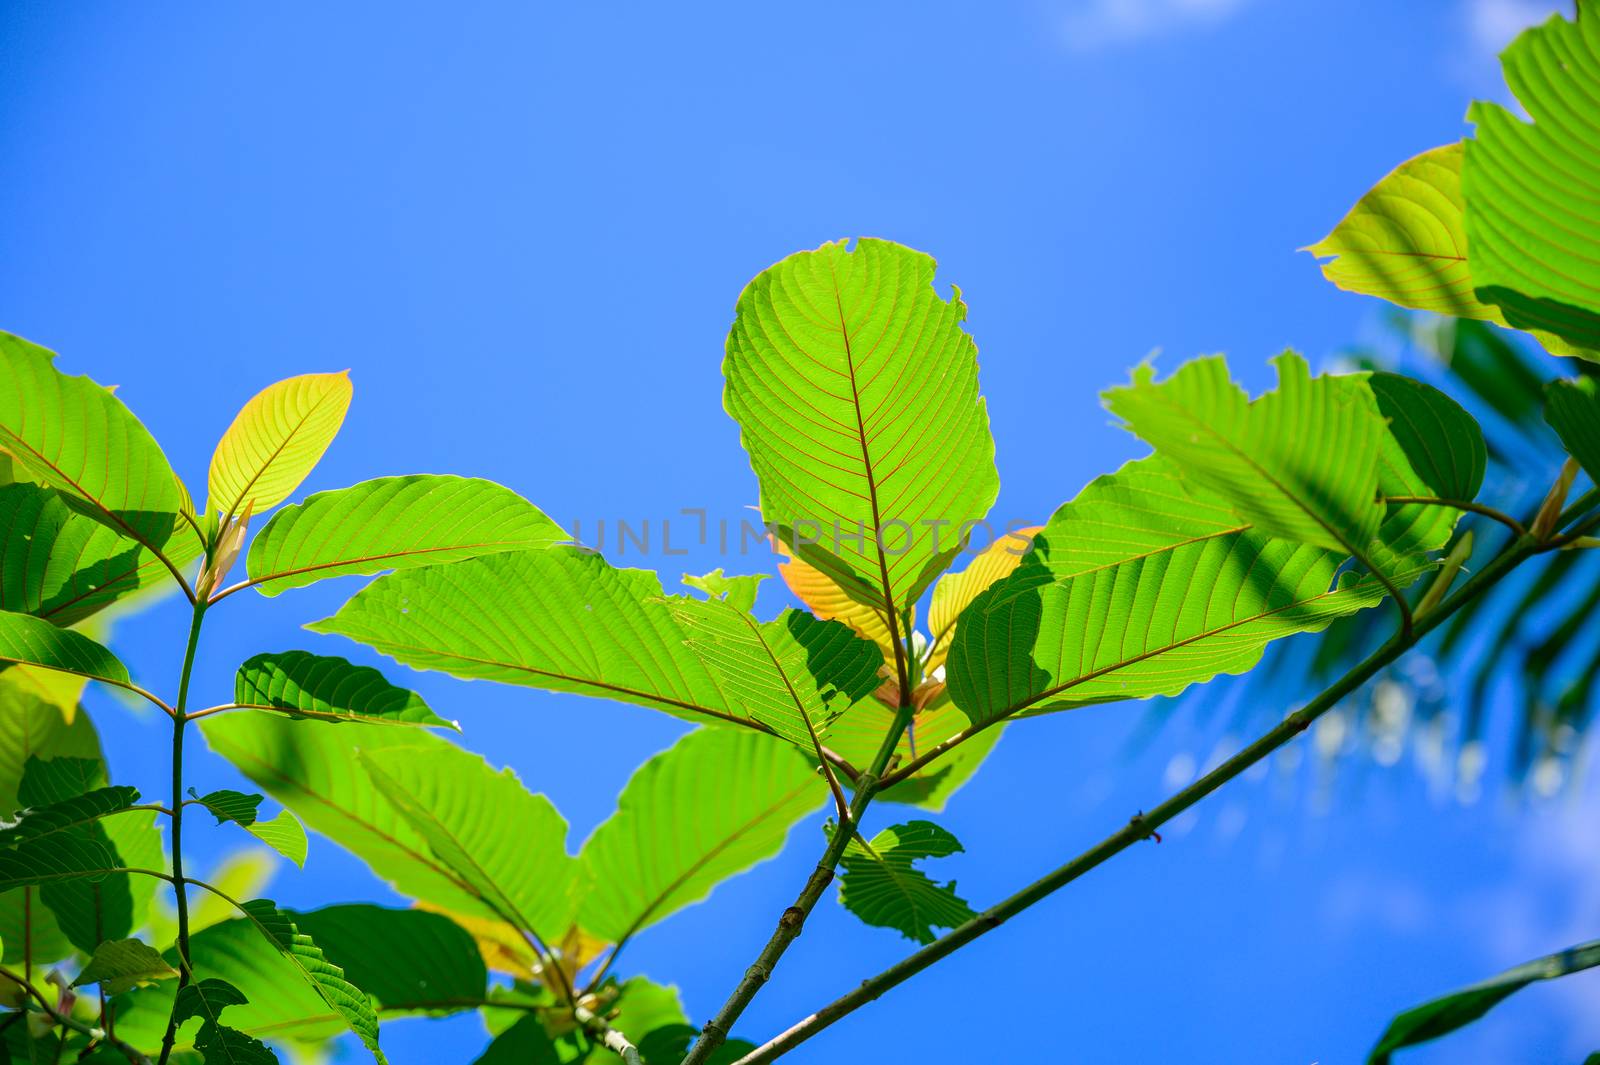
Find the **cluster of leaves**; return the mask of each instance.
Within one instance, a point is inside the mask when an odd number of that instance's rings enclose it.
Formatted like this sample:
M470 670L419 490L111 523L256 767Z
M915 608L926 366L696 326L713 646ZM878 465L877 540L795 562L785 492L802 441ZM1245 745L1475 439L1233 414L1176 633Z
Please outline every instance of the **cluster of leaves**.
M932 258L890 242L866 239L794 254L757 276L739 298L724 360L725 406L740 426L784 580L805 606L763 621L753 613L759 575L686 577L682 593L582 548L533 504L492 482L447 476L385 477L284 505L333 441L352 394L345 374L314 374L276 383L247 403L216 448L201 511L148 432L107 388L58 372L51 352L0 333L0 574L0 804L16 813L0 827L0 981L16 989L2 1033L12 1056L270 1062L266 1042L318 1042L349 1031L378 1059L383 1019L477 1010L493 1038L479 1061L729 1061L752 1049L725 1036L838 868L840 902L864 921L923 943L984 920L920 864L962 851L960 841L926 817L863 832L874 799L939 811L1009 724L1046 712L1167 695L1256 666L1272 642L1329 626L1391 600L1403 649L1425 629L1468 552L1455 527L1465 511L1506 519L1477 501L1489 454L1475 418L1431 385L1385 371L1316 376L1296 353L1277 356L1278 388L1252 399L1218 356L1190 361L1163 379L1148 365L1104 396L1107 408L1154 452L1094 481L1041 525L998 540L950 573L994 505L1000 482L963 301L936 292ZM572 854L565 821L549 800L439 733L455 727L414 693L343 657L298 648L255 655L239 667L231 701L191 709L189 675L204 622L224 599L249 588L269 597L334 576L374 577L312 632L348 638L411 668L631 703L701 725L634 772L610 816ZM1559 93L1524 97L1531 111L1556 115L1530 149L1527 128L1483 111L1480 146L1405 169L1404 182L1433 182L1432 218L1457 210L1455 257L1429 281L1378 269L1395 234L1433 233L1377 192L1325 243L1337 281L1404 298L1442 284L1476 317L1534 327L1565 351L1588 355L1600 287L1569 250L1527 270L1499 241L1534 241L1503 183L1526 171L1517 153L1533 150L1591 168L1593 158L1563 142L1572 113ZM822 863L764 955L698 1042L672 990L616 971L632 938L782 848L793 827L832 801ZM356 855L414 907L343 905L295 913L185 874L182 818L196 807L303 863L307 825ZM90 680L148 699L172 719L175 788L166 806L111 783L78 696ZM194 609L175 698L143 688L89 627L105 608L156 586L177 586ZM1552 385L1543 412L1573 460L1518 538L1544 549L1587 546L1561 515L1579 468L1600 474L1600 390L1585 377ZM183 743L190 723L261 792L183 790ZM1525 62L1600 73L1594 23L1552 23ZM175 887L176 920L151 914L159 882ZM188 906L191 889L222 903L221 913ZM251 541L249 525L280 506Z
M1493 103L1476 102L1467 116L1477 129L1467 140L1430 150L1402 164L1362 198L1327 238L1307 250L1331 258L1322 269L1334 284L1406 307L1525 330L1550 353L1600 363L1600 219L1595 196L1600 177L1600 21L1582 4L1575 22L1558 15L1520 35L1502 56L1503 72L1529 120ZM1441 638L1439 652L1447 662L1470 645L1476 658L1467 687L1468 740L1481 730L1489 686L1508 667L1520 676L1525 702L1516 758L1518 765L1560 757L1590 715L1600 660L1583 632L1600 598L1600 585L1579 552L1562 552L1526 581L1459 614ZM1526 524L1537 534L1580 471L1600 485L1600 384L1591 365L1576 379L1551 382L1540 397L1517 353L1468 321L1449 353L1461 374L1505 424L1548 454L1529 415L1540 407L1569 456L1565 477ZM1395 1050L1454 1031L1527 984L1600 964L1600 948L1591 942L1517 967L1489 980L1397 1016L1372 1053L1373 1063L1387 1062ZM1541 626L1537 608L1556 598L1554 623ZM1501 454L1513 475L1526 458ZM1575 507L1595 504L1593 488Z

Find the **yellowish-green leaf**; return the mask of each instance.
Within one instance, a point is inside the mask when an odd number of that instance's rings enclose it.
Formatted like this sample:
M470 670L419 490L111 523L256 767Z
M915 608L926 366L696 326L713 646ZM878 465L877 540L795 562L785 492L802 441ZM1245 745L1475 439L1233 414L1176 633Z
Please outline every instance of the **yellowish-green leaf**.
M894 649L883 608L870 606L853 599L830 577L801 558L796 558L781 538L773 538L774 550L785 560L779 563L779 573L791 592L820 619L840 621L879 646L886 660L893 660Z
M288 498L317 464L341 426L353 394L348 372L296 376L270 385L246 403L222 437L213 456L208 477L209 510L225 515L242 514L248 503L257 515Z
M967 311L958 294L946 301L934 290L934 259L886 240L860 239L852 252L843 241L787 257L753 279L738 300L724 360L725 405L741 428L741 438L759 482L761 514L803 559L822 570L857 601L897 614L912 603L958 552L961 527L984 519L999 489L985 404L979 396L976 347L961 327Z
M95 950L89 962L73 982L73 986L100 984L104 992L111 995L121 994L133 988L178 976L178 971L166 962L158 951L138 939L107 940Z
M929 623L933 641L924 670L929 675L944 665L960 614L979 594L997 581L1014 572L1031 546L1031 539L1043 526L1032 526L1018 529L997 539L976 555L965 570L944 575L934 587L929 610Z

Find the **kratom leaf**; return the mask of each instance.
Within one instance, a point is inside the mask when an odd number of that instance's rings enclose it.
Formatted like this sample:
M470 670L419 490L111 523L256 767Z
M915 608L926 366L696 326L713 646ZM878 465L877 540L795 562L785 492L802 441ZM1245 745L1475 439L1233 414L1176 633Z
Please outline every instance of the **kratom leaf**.
M398 809L367 773L354 771L355 752L408 793L408 806L420 806L431 820L455 838L498 889L540 930L555 936L569 927L576 903L576 862L565 854L566 825L546 799L529 793L509 770L495 773L481 758L423 731L351 723L337 728L263 714L237 714L204 719L202 729L211 746L308 825L353 852L401 894L467 916L504 920L479 887L439 857L408 814Z
M29 842L44 840L61 833L70 833L95 822L109 814L126 810L139 800L139 792L134 787L100 787L38 808L19 811L15 818L0 823L0 847L10 847ZM37 759L30 759L37 764L51 764Z
M682 1060L701 1033L701 1029L685 1023L662 1026L649 1033L636 1044L646 1065L671 1065ZM705 1059L709 1065L731 1065L756 1048L751 1042L739 1039L729 1039L720 1045Z
M73 987L99 983L105 993L111 995L121 994L135 987L178 976L178 971L166 962L158 951L138 939L107 940L96 948L89 962L73 982Z
M458 563L383 576L361 591L331 617L307 626L313 631L340 634L366 644L414 668L441 670L455 675L616 699L691 717L705 715L751 723L748 712L727 693L692 649L654 572L614 568L598 555L568 547L485 556Z
M852 253L842 241L790 256L758 275L740 295L723 365L726 408L741 426L741 438L759 482L761 513L793 550L863 603L897 612L913 603L956 553L962 524L984 519L999 489L985 404L978 394L976 347L961 327L966 311L958 292L949 302L936 295L933 258L888 241L861 239Z
M684 585L704 592L711 598L725 601L736 610L747 613L753 610L761 582L769 577L765 574L735 576L725 575L721 567L701 576L685 574L682 579Z
M936 927L954 928L975 916L969 905L955 893L955 881L939 885L915 866L922 859L944 857L964 850L952 834L930 821L918 820L885 829L868 842L854 836L847 845L841 861L840 903L870 926L894 928L908 938L924 944L934 941Z
M875 608L852 599L832 578L802 559L795 557L782 540L774 538L772 542L774 549L784 560L778 564L779 574L792 593L820 619L840 621L879 646L887 662L893 659L894 649L888 625L881 606Z
M295 923L314 938L332 960L343 968L347 977L374 999L374 1007L384 1014L445 1014L474 1006L486 997L487 971L478 947L470 934L445 916L416 909L393 909L364 904L348 904L294 914Z
M1023 712L1033 713L1098 702L1175 694L1191 684L1253 667L1269 641L1298 632L1321 630L1334 619L1381 602L1385 591L1377 580L1350 575L1333 586L1344 555L1307 544L1273 539L1244 526L1228 505L1158 454L1097 480L1052 517L1017 571L981 594L961 616L946 677L953 701L978 725Z
M164 564L153 552L97 520L74 511L57 492L33 484L21 483L0 487L0 609L36 615L59 625L72 625L118 600L165 581L170 577ZM164 554L179 567L198 557L199 545L192 537L179 536L165 545Z
M1302 250L1327 261L1321 265L1325 277L1341 289L1379 297L1408 308L1431 311L1455 317L1485 319L1505 324L1497 307L1477 300L1468 261L1461 179L1465 148L1458 142L1429 150L1401 164L1364 195L1326 238Z
M507 1029L496 1036L482 1054L474 1060L473 1065L561 1065L563 1060L555 1044L547 1033L542 1020L537 1013L527 1013Z
M505 487L489 481L450 476L420 475L370 480L346 489L318 493L277 513L252 543L246 563L248 577L265 596L332 577L353 574L365 575L459 561L487 554L541 548L571 541L571 537L533 505Z
M1467 143L1463 180L1470 264L1478 298L1499 305L1510 323L1519 328L1549 330L1579 348L1600 349L1600 209L1596 208L1595 190L1600 187L1600 123L1594 101L1600 97L1600 23L1588 12L1572 23L1557 15L1521 34L1501 56L1507 83L1532 121L1527 123L1499 104L1479 101L1469 110L1468 119L1476 125L1475 137Z
M1402 496L1431 497L1473 501L1483 483L1488 453L1481 431L1474 419L1452 399L1431 386L1400 375L1380 372L1371 374L1367 382L1389 427L1379 459L1379 492L1383 497ZM1403 558L1445 546L1461 513L1453 508L1420 504L1390 504L1379 530L1380 547L1370 549L1386 571L1404 567Z
M196 801L216 817L217 823L234 822L300 867L304 867L307 851L307 839L304 829L291 812L285 810L267 821L258 820L258 808L264 796L223 789L196 797ZM190 789L190 794L195 795L194 789Z
M490 810L481 805L475 812L493 818L489 822L467 821L435 808L415 790L419 775L414 757L362 753L358 759L378 790L425 840L431 853L477 895L495 916L517 928L536 932L565 928L572 912L573 864L564 851L566 823L545 796L528 793L509 770L493 778L494 787L506 794L504 804ZM532 883L520 884L506 877L506 868L525 863L530 855L536 860ZM537 860L541 858L551 858L548 868ZM481 780L486 763L476 774ZM509 825L502 818L513 817Z
M239 989L220 979L210 978L181 988L177 993L175 1017L179 1025L195 1017L202 1018L202 1023L195 1037L195 1046L202 1054L206 1065L276 1065L279 1060L263 1043L219 1021L225 1009L245 1006L248 1000Z
M111 392L85 377L68 377L53 367L54 353L11 334L0 332L0 379L8 384L0 393L0 446L32 480L61 492L84 513L154 551L161 549L175 529L181 504L174 473L152 436Z
M346 372L296 376L270 385L247 402L224 433L215 450L208 475L208 510L225 515L242 515L247 506L258 515L288 498L317 464L341 426L351 400L352 385Z
M707 896L716 884L778 853L793 825L820 804L826 793L811 760L771 737L728 729L702 729L692 732L636 770L619 797L617 811L594 831L579 855L589 879L577 914L582 928L614 943Z
M1600 484L1600 387L1592 376L1577 379L1551 381L1546 389L1545 418L1559 436L1565 449L1583 468L1595 484Z
M75 631L60 628L48 621L30 615L0 610L0 663L20 663L77 675L125 688L132 686L126 669L110 650Z
M1015 571L1030 547L1032 538L1043 526L1031 526L1008 532L978 552L967 567L959 573L947 573L934 586L929 609L929 626L934 640L923 671L929 675L944 665L960 613L985 589Z
M1591 941L1509 969L1489 979L1406 1011L1394 1018L1369 1056L1369 1065L1387 1065L1393 1051L1427 1041L1452 1032L1479 1018L1508 996L1536 981L1556 978L1600 965L1600 941Z
M256 926L297 968L323 1001L335 1010L381 1065L385 1059L378 1045L378 1020L366 995L346 979L342 969L330 962L312 938L298 928L290 914L280 910L271 901L258 899L243 903L241 909Z
M1280 387L1252 402L1231 379L1221 356L1192 360L1158 384L1149 365L1136 371L1132 385L1105 393L1106 406L1162 455L1182 467L1187 480L1223 498L1239 516L1261 533L1362 557L1377 534L1385 512L1378 498L1378 469L1387 429L1371 389L1359 375L1312 377L1303 359L1289 351L1275 359Z
M883 657L879 649L837 621L821 621L802 611L786 610L776 619L763 623L724 600L673 599L673 613L688 634L688 644L721 681L723 690L753 718L804 750L813 751L833 719L852 704L871 695L878 686Z
M25 805L19 796L27 762L36 759L84 758L100 762L100 746L88 715L78 714L68 723L59 707L46 701L31 687L20 683L21 666L0 672L0 810L14 811ZM0 937L5 965L23 961L24 945L31 945L34 963L47 963L63 959L74 950L50 910L39 901L37 888L19 888L0 894ZM103 764L95 786L105 784Z
M256 655L241 666L235 678L235 702L243 707L278 711L294 716L334 722L357 721L367 723L459 728L457 724L438 717L417 694L389 683L377 669L354 665L340 657L316 655L299 650Z

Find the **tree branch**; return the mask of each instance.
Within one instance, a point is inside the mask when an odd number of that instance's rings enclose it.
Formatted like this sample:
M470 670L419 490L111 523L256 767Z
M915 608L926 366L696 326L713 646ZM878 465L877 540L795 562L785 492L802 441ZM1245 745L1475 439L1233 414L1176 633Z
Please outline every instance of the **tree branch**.
M735 1065L755 1065L775 1059L857 1009L984 934L1141 840L1150 838L1156 830L1305 731L1312 722L1413 647L1423 637L1468 602L1490 589L1501 576L1533 555L1550 548L1523 537L1486 566L1455 595L1415 622L1409 633L1396 636L1311 701L1221 765L1147 813L1137 813L1123 827L1071 861L847 993L740 1059Z

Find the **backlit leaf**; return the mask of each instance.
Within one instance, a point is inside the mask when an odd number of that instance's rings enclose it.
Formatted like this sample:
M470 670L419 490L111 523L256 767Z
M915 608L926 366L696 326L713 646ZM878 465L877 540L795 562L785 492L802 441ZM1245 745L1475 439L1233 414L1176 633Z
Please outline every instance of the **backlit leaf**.
M871 695L878 686L883 657L879 649L837 621L821 621L802 611L786 610L774 620L763 623L724 600L673 599L673 612L688 634L688 643L720 680L725 691L757 721L769 727L777 735L811 751L832 720L852 704Z
M1594 101L1600 97L1600 23L1588 12L1573 23L1557 15L1521 34L1501 56L1507 83L1532 121L1525 121L1501 104L1479 101L1467 113L1477 130L1468 142L1462 176L1471 267L1478 298L1498 304L1512 326L1551 331L1579 348L1600 349L1600 212L1594 193L1600 186L1600 121Z
M682 579L685 586L705 592L710 598L724 601L737 610L744 612L752 611L758 594L761 581L767 579L768 575L760 574L737 576L724 574L721 567L701 576L685 574Z
M762 516L801 557L827 574L859 602L897 612L914 602L957 552L962 524L983 519L999 493L986 408L978 392L976 347L961 326L967 311L959 296L943 301L933 288L934 259L888 241L861 239L852 252L842 241L790 256L755 277L739 298L723 364L726 407L737 422L759 484Z
M931 879L916 866L922 859L944 857L964 850L952 834L932 822L919 820L885 829L868 842L853 836L841 860L840 903L871 926L895 928L908 938L923 944L933 942L936 927L954 928L975 916L969 905L955 893L955 883L941 884Z
M107 940L97 947L88 963L73 982L73 986L100 984L104 993L112 995L121 994L135 987L178 976L178 971L166 962L158 951L138 939Z
M778 853L794 823L817 808L827 793L810 759L771 737L727 729L701 729L690 733L637 769L619 796L617 811L599 826L584 845L579 857L589 877L577 917L583 928L613 943L707 896L716 884Z
M62 375L53 365L54 353L11 334L0 332L0 377L7 385L0 393L0 446L31 479L65 494L84 513L155 551L165 545L176 527L181 501L172 469L149 432L110 391L86 378Z
M241 515L248 506L257 515L287 499L313 469L341 427L353 393L348 372L296 376L268 386L245 404L217 444L208 475L209 510L224 515Z
M126 688L132 684L126 669L110 650L75 631L60 628L48 621L30 615L0 610L0 663L21 663L72 674Z
M223 789L199 796L195 800L216 817L217 823L234 822L300 867L304 867L307 851L307 838L303 828L293 814L284 810L274 817L265 821L258 819L258 807L264 797L258 794L247 795L234 790Z
M943 666L961 613L980 593L1015 570L1031 545L1031 539L1043 526L1019 528L1000 537L977 553L966 568L959 572L946 574L935 584L930 602L929 623L934 642L924 669L929 674Z
M418 475L371 480L345 489L319 493L276 514L253 541L246 562L248 577L265 596L331 577L352 574L362 575L454 562L480 555L539 548L570 542L571 537L533 505L505 487L489 481L450 476Z
M1575 458L1595 483L1600 484L1600 386L1593 377L1553 381L1546 388L1545 420L1555 429L1568 453Z
M869 606L853 599L830 577L804 560L795 556L781 539L774 539L772 543L775 551L784 559L778 566L780 575L792 593L818 617L824 620L839 620L879 646L886 660L893 660L894 651L889 629L882 607Z

